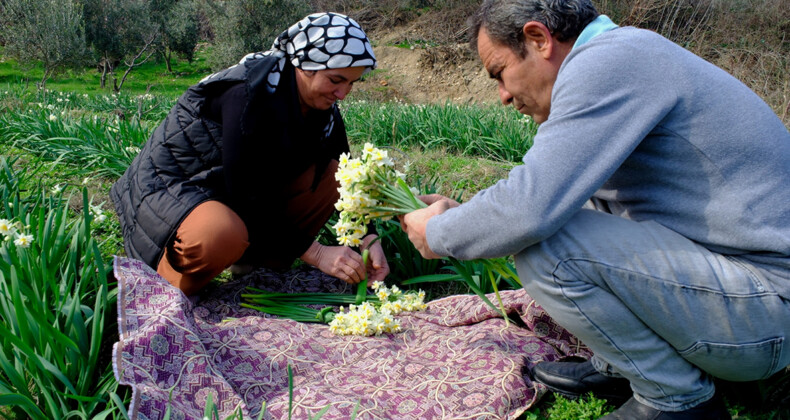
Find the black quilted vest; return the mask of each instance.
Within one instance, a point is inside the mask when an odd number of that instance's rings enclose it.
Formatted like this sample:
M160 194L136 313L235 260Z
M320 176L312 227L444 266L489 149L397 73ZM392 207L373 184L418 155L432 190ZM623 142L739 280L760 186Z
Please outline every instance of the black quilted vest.
M276 60L270 57L250 60L222 71L189 88L179 99L166 118L155 130L147 142L121 178L112 186L110 194L122 226L125 248L128 256L142 260L152 267L156 267L166 245L177 228L190 211L200 203L220 197L223 187L221 126L215 122L203 117L202 109L212 91L223 85L244 81L248 86L248 97L265 90L266 77Z

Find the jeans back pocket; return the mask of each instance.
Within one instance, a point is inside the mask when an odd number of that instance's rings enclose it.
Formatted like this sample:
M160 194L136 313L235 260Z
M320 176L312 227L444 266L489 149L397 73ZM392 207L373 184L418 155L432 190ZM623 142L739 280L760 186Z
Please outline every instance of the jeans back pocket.
M686 360L712 375L719 378L731 381L752 381L767 378L783 366L778 366L783 346L784 337L775 337L763 341L738 344L707 342L699 342L678 353Z

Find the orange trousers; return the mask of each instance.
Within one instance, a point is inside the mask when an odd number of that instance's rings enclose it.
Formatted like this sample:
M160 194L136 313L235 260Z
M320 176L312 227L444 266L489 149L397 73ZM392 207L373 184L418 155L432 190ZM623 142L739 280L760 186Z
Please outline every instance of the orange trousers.
M174 236L173 242L167 245L156 271L170 283L181 290L187 295L192 295L204 287L215 277L242 257L249 244L249 235L245 223L230 207L218 201L207 201L199 205L189 213L179 226ZM334 211L334 205L340 196L337 190L339 185L334 177L338 164L336 160L332 160L322 175L315 192L311 188L315 175L315 166L311 167L286 187L287 210L290 221L303 231L315 236ZM254 266L267 263L252 261Z

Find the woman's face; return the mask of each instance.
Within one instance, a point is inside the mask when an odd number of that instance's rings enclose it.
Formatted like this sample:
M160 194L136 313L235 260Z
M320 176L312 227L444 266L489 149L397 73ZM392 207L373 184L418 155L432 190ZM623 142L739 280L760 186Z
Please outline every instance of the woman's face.
M296 68L296 78L299 97L303 113L306 113L309 109L326 110L330 109L336 101L344 99L351 90L355 82L359 80L366 67L351 67L340 69L330 69L315 71L304 71L300 69Z

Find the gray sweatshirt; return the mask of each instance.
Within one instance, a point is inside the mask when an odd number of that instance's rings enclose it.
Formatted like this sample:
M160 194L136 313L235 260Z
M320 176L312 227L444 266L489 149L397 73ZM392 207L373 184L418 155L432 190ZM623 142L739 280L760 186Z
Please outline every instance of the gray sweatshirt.
M507 177L460 206L431 219L427 226L427 243L436 254L464 259L510 256L551 236L591 198L610 213L636 221L652 220L718 253L741 256L779 266L789 280L777 286L783 296L790 296L790 134L769 106L736 78L654 32L624 26L604 33L573 49L562 64L552 94L550 116L539 128L532 147Z

